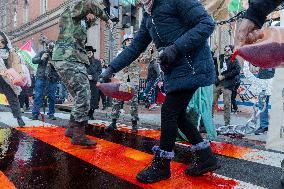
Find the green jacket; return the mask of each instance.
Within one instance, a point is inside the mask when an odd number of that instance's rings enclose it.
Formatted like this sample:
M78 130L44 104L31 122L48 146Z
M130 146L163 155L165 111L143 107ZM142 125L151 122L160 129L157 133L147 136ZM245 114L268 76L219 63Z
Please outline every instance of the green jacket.
M55 61L60 61L79 62L84 63L89 65L89 61L85 49L85 45L87 38L87 29L96 22L90 23L88 27L85 18L89 13L93 14L98 17L105 21L108 21L108 17L103 10L96 0L84 0L75 3L65 9L61 16L59 23L59 30L60 28L58 39L54 48L52 60Z

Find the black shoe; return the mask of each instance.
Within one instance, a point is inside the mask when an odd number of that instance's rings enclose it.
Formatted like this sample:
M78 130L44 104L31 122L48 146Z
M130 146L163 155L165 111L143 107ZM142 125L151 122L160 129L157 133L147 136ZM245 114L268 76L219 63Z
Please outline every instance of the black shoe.
M114 132L112 131L117 130L116 119L113 119L111 124L104 130L107 132Z
M87 126L87 121L81 122L72 121L71 124L73 128L73 134L71 143L74 145L89 146L95 146L97 143L94 141L93 141L86 137L85 132L85 126Z
M131 133L138 133L138 129L137 120L133 121L132 122L132 126Z
M31 119L34 120L38 120L38 115L32 115Z
M22 118L20 117L21 118L17 118L18 125L21 127L25 126L25 124Z
M171 160L174 156L174 152L169 152L161 150L158 146L154 146L152 150L154 151L154 157L150 166L144 169L137 174L136 179L141 182L146 183L152 183L167 179L171 177L170 164Z
M64 134L66 137L70 137L70 139L73 135L73 131L74 125L71 123L75 121L74 117L71 115L70 114L70 119L68 124L68 128L66 130Z
M193 159L192 166L186 169L185 174L189 176L200 176L208 172L211 172L219 168L218 162L217 159L213 153L212 153L209 142L208 141L204 141L204 142L192 146L191 150L193 154Z
M259 128L254 132L256 134L254 135L259 135L263 134L268 131L268 127L263 128L261 127Z
M94 109L90 109L88 113L89 119L90 120L94 120L95 119L93 115L94 111Z
M57 119L54 115L50 115L47 117L51 120L57 120Z

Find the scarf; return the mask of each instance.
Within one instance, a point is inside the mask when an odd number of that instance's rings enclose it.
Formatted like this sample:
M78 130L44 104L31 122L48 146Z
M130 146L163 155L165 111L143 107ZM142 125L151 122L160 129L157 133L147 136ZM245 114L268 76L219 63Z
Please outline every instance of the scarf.
M149 14L151 14L152 9L154 0L141 0L141 2L144 6L145 11Z

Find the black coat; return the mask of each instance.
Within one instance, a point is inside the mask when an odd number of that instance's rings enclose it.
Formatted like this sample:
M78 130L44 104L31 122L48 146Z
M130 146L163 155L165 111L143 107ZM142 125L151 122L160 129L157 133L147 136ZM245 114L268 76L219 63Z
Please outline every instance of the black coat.
M266 17L269 14L278 6L282 3L284 2L284 0L250 0L249 7L244 16L246 18L251 20L260 28L265 23Z
M172 65L170 69L164 70L165 87L166 93L211 85L215 82L215 73L213 61L208 43L208 38L213 32L215 27L215 23L198 0L155 0L153 6L151 15L144 13L140 28L131 45L129 46L112 61L110 65L116 72L118 72L138 58L141 53L145 51L145 50L152 40L157 48L157 49L174 44L177 48L180 55Z
M38 64L38 66L36 76L37 79L44 80L48 79L51 82L55 82L59 81L59 76L56 71L54 67L50 64L47 62L51 60L51 58L52 54L50 52L48 59L42 60L41 59L42 55L48 51L42 51L36 55L32 60L33 65L34 64Z
M234 89L234 87L240 83L240 72L241 68L237 59L233 62L230 57L227 59L226 60L223 54L221 55L220 56L220 71L223 67L223 64L225 60L227 65L227 70L219 74L219 75L223 75L225 78L224 80L220 81L217 79L217 81L216 85L223 85L224 87L224 88L232 90Z
M92 82L97 82L98 80L99 75L102 73L102 68L100 60L96 59L93 56L90 60L89 58L90 65L87 67L87 71L88 75L92 75L93 79L93 80L90 81Z

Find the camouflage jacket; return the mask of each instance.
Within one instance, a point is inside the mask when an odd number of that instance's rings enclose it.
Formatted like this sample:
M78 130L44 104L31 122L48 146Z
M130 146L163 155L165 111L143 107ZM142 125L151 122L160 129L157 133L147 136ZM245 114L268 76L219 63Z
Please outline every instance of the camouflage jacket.
M115 74L115 78L119 80L124 83L129 82L133 85L139 85L140 73L139 58L138 59L131 63L130 65L119 72Z
M98 17L105 21L109 19L103 10L103 8L98 4L96 0L83 0L79 1L68 7L65 10L62 14L59 23L59 30L60 28L58 39L54 48L52 60L55 61L60 61L79 62L89 64L89 61L85 49L85 45L87 38L87 31L88 27L85 18L89 13L93 14ZM95 23L96 22L92 22L91 25Z

